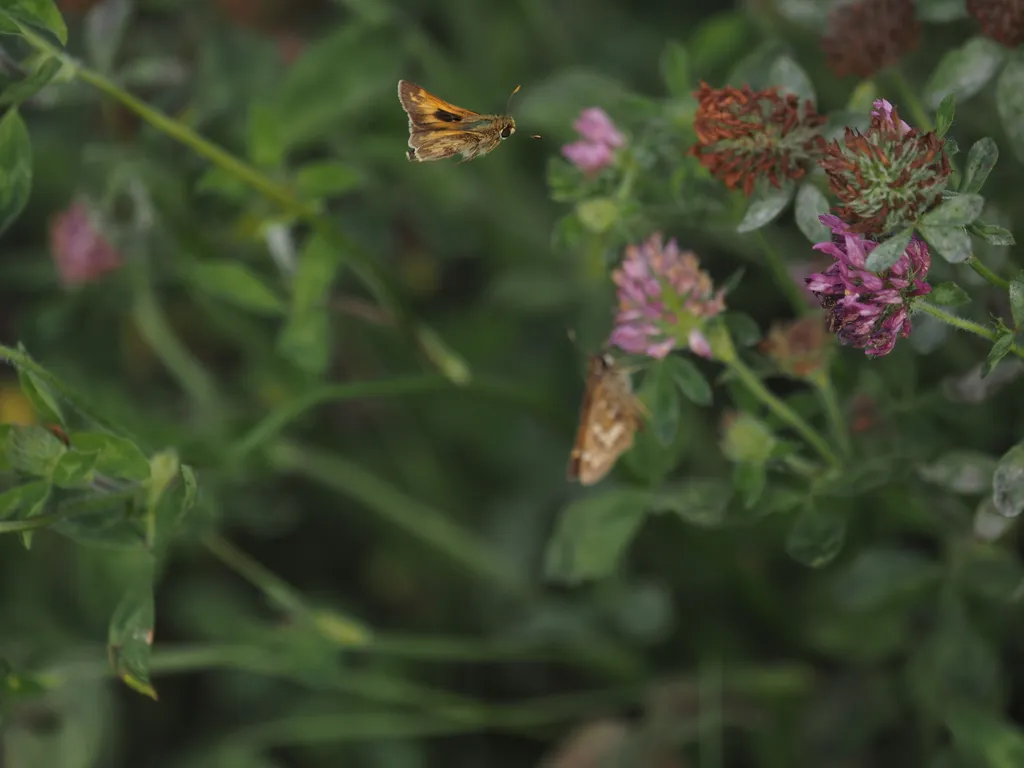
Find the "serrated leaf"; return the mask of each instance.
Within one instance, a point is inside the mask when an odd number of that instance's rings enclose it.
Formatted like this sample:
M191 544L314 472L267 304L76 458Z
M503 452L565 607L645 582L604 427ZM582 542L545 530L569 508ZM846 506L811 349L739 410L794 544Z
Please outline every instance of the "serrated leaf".
M601 492L576 500L563 508L545 553L545 574L548 579L568 584L575 584L604 577L612 573L645 518L649 496L648 492L629 489L620 489Z
M793 559L808 567L817 568L822 567L832 561L841 550L846 536L846 518L841 509L831 504L808 504L794 522L787 536L785 545L786 551Z
M52 0L5 0L0 6L0 13L16 21L23 22L51 33L65 46L67 42L67 28L60 12Z
M833 590L837 603L846 610L866 611L886 603L906 597L935 584L942 575L942 567L924 555L914 551L886 548L864 550L838 575L833 585Z
M1006 517L1017 517L1024 509L1024 445L1018 444L1009 449L1001 458L993 474L992 481L992 496L996 511Z
M60 456L53 470L51 477L54 486L61 488L84 488L90 486L95 477L95 468L98 457L97 453L69 450Z
M959 194L942 201L938 206L927 213L921 219L921 225L935 227L965 227L979 217L985 205L985 199L979 194Z
M158 696L149 679L149 667L155 619L152 576L143 583L133 584L126 592L115 609L110 622L108 633L108 658L118 677L131 688L155 700Z
M150 462L142 451L131 440L108 433L90 432L72 432L68 437L74 450L85 453L93 453L97 456L95 466L96 471L109 477L140 482L150 479Z
M1010 246L1015 245L1015 239L1012 233L1003 227L992 224L982 223L976 221L967 228L971 233L983 239L992 246Z
M356 169L335 161L321 161L309 163L301 167L296 174L294 183L298 196L303 199L312 200L340 195L358 188L364 184L364 176Z
M674 40L670 40L666 45L661 55L660 62L660 70L668 92L671 96L680 98L688 96L693 89L690 71L689 55L684 45Z
M999 76L995 94L997 110L1010 143L1011 149L1018 160L1024 163L1024 53L1018 48L1010 57Z
M720 479L698 478L662 487L651 499L649 504L651 511L661 513L668 512L677 515L688 523L707 528L717 528L727 523L726 512L734 491L727 482Z
M17 373L21 390L31 404L39 421L46 425L52 425L67 426L59 402L46 384L33 374L19 366ZM19 343L19 351L27 354L23 346Z
M955 264L964 262L971 256L972 252L970 237L966 231L958 227L921 226L918 231L931 247L948 262Z
M935 123L936 124L935 131L936 135L941 138L946 135L954 120L956 95L951 92L944 97L936 110Z
M913 231L911 227L895 234L872 250L867 258L866 265L869 270L876 272L881 272L890 268L904 253L910 241Z
M711 404L713 396L710 384L697 367L691 360L679 355L670 355L665 360L672 377L682 394L697 405L706 406Z
M798 63L788 55L781 55L774 60L768 72L768 83L778 86L781 94L792 93L798 97L802 106L805 100L810 100L812 104L816 104L816 97L813 86L808 75Z
M984 137L973 144L969 151L960 187L961 193L976 193L980 191L998 160L999 152L997 143L991 137Z
M281 298L244 264L238 261L220 260L209 260L195 263L189 267L186 273L190 283L199 290L254 313L262 315L276 316L284 313L285 306Z
M1018 272L1011 281L1008 291L1010 305L1015 329L1019 331L1024 327L1024 272Z
M817 186L810 182L805 182L799 186L795 199L794 216L797 226L808 240L812 243L829 242L831 234L828 227L821 223L819 216L829 212L829 201Z
M963 494L980 494L990 489L997 461L993 456L973 451L955 450L944 454L931 463L920 465L917 469L918 475L926 481L953 492Z
M277 345L282 354L308 373L321 376L328 367L331 348L328 297L336 275L341 265L341 257L327 241L318 235L313 235L305 246L292 282L292 298L288 318L278 338Z
M18 217L24 209L31 192L33 167L32 146L28 131L16 107L12 107L0 121L0 176L3 180L0 190L0 233L6 230Z
M985 362L982 366L980 373L982 379L986 378L995 368L1004 357L1009 354L1014 344L1014 335L1011 333L1006 333L998 338L990 350Z
M929 296L929 300L941 306L958 306L970 303L971 299L968 293L953 281L947 281L933 287Z
M795 193L795 184L786 178L779 189L766 182L760 182L756 185L743 218L735 230L739 233L746 233L762 228L776 219L787 208Z
M732 478L734 491L741 498L744 509L751 510L761 498L765 489L767 480L767 470L763 463L740 462L734 465Z
M977 36L970 39L963 45L944 54L935 68L924 89L924 99L929 108L936 109L945 97L954 93L960 102L964 102L980 91L997 72L1006 55L1006 50L1001 45L986 37Z
M49 477L61 454L68 450L61 441L45 427L12 425L6 440L7 455L12 467L22 472L41 477Z

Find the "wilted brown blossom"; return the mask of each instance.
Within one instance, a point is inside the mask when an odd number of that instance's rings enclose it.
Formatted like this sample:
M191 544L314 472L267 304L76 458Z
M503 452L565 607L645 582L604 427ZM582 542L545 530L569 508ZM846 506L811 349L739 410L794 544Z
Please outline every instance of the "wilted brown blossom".
M703 82L695 95L699 103L693 126L699 141L688 152L730 189L741 188L749 197L758 178L764 178L778 188L782 178L799 179L806 173L808 164L821 156L825 143L820 129L827 119L816 112L812 103L806 99L801 110L799 97L792 94L780 95L777 87L755 92L747 85L740 89L729 86L716 89Z
M876 100L870 125L866 133L847 128L842 142L832 141L819 163L828 176L831 190L843 204L834 212L855 233L885 233L913 222L939 202L951 171L947 156L943 150L944 142L933 132L923 133L910 127L901 120L895 107L884 100Z
M832 349L827 331L824 318L816 313L793 321L774 324L760 346L761 351L774 361L782 373L798 378L808 378L825 368Z
M966 5L967 11L978 21L983 34L1010 48L1015 48L1024 42L1024 3L1019 0L967 0Z
M853 74L865 79L871 77L881 70L898 62L902 56L917 47L920 27L915 14L914 0L859 0L841 4L834 8L829 15L822 41L828 65L838 77Z

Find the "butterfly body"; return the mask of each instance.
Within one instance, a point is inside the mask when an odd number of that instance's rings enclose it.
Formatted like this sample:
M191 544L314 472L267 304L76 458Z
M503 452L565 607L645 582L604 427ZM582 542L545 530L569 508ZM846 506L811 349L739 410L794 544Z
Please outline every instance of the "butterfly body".
M629 371L622 370L608 354L593 355L588 362L587 382L580 414L578 431L570 456L567 474L569 480L577 480L583 485L591 485L602 479L612 468L620 456L632 447L636 432L643 428L645 408L633 392Z
M476 113L456 106L437 97L410 81L400 80L398 84L398 94L400 102L409 119L409 141L407 155L409 161L430 161L444 159L460 153L465 162L490 152L516 131L514 118L506 115L489 115Z

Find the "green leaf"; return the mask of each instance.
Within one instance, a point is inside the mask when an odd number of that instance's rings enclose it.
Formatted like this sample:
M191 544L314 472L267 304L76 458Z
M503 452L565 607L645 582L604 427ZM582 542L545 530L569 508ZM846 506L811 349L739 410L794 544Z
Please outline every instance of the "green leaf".
M827 242L830 238L830 229L820 222L819 216L829 212L829 202L825 196L814 183L807 181L800 185L796 194L795 201L794 215L797 226L807 239L812 243Z
M924 215L921 219L921 225L931 227L964 227L976 220L980 216L985 204L985 200L980 194L960 194L946 199L938 206Z
M967 18L966 0L918 0L915 4L917 17L921 20L933 23L940 23Z
M28 517L26 513L34 509L48 498L50 491L50 483L45 480L38 480L19 485L0 493L0 520L16 519L16 512L23 511L22 517Z
M711 404L713 397L711 386L695 364L687 358L680 355L669 355L665 360L665 364L669 371L671 376L684 396L697 405L706 406Z
M106 75L112 74L114 63L121 48L124 37L135 9L135 0L105 0L92 8L85 18L85 41L92 67Z
M779 188L762 181L758 182L750 198L748 207L742 220L736 228L737 233L746 233L762 228L776 219L787 207L794 196L796 187L792 181L785 179Z
M956 98L955 93L949 92L941 101L936 112L935 121L936 126L935 132L940 138L944 136L952 125L955 113L955 102Z
M808 567L819 568L831 562L841 550L845 539L847 523L845 515L839 505L809 503L795 520L787 536L785 545L786 551L793 559Z
M964 262L971 256L972 250L969 234L964 230L958 227L934 226L920 226L919 232L932 248L940 254L947 262L955 264Z
M991 137L984 137L973 144L968 153L966 165L960 186L961 193L976 193L980 191L998 160L999 152L997 143Z
M67 29L61 14L52 0L4 0L0 5L0 13L16 21L23 22L51 33L65 46L67 42Z
M192 264L187 271L187 277L190 283L198 289L239 307L261 315L275 316L284 314L285 306L282 300L256 275L245 265L237 261L223 260L207 260Z
M21 391L31 403L39 420L45 425L56 425L64 427L66 424L60 404L47 385L27 370L19 367L17 371ZM23 346L19 344L19 351L27 354Z
M678 98L686 98L693 89L693 83L691 77L689 55L684 45L674 40L670 40L665 47L660 57L660 70L668 92L672 96Z
M669 512L679 516L686 522L703 528L716 528L726 524L726 512L734 491L727 482L721 479L703 478L694 478L681 483L664 486L651 498L649 506L652 512L659 513Z
M986 378L1012 349L1015 341L1014 334L1010 333L1005 333L998 338L991 348L985 362L982 366L980 373L982 379Z
M813 86L808 75L799 64L786 54L776 58L769 69L767 82L771 85L778 85L781 94L792 93L799 98L802 106L805 100L810 100L812 104L816 104L816 97Z
M867 258L866 266L870 271L880 272L890 268L904 253L910 241L913 231L911 227L895 234L870 252Z
M886 548L876 548L862 551L837 577L833 585L833 591L839 606L847 610L866 611L890 602L903 599L937 583L942 573L941 566L924 555L914 551Z
M730 461L763 464L771 458L777 444L776 438L770 429L764 422L745 412L740 412L724 426L721 447L724 454Z
M253 194L252 190L241 180L233 174L219 167L215 166L208 169L198 180L195 188L197 192L209 192L220 196L230 201L240 203L249 199Z
M95 478L95 466L100 454L89 452L82 452L75 450L69 450L61 455L54 467L51 477L53 485L59 488L84 488L90 486Z
M248 154L254 165L266 169L276 169L283 163L286 153L286 147L281 132L282 116L276 113L274 106L265 102L254 102L249 106L248 119Z
M946 306L960 306L970 303L971 299L968 293L953 281L947 281L935 286L929 295L930 300L939 305Z
M644 399L648 401L654 433L659 443L667 448L673 444L680 425L681 411L678 390L670 368L664 359L649 368L644 388L646 397Z
M27 203L31 191L33 164L31 141L25 125L17 109L12 107L0 121L0 176L3 180L0 190L0 233L6 230L19 216Z
M134 690L156 700L157 694L150 682L149 669L155 619L152 576L141 583L133 584L126 592L114 610L108 630L108 658L118 677Z
M309 200L337 196L361 187L365 181L363 175L356 169L335 161L320 161L306 164L299 169L296 175L294 184L299 197Z
M1024 509L1024 445L1018 444L1009 449L1001 458L994 472L992 480L992 497L996 510L1001 514L1007 517L1017 517Z
M762 340L761 330L757 323L750 315L737 311L727 311L722 316L735 344L741 347L752 347Z
M0 86L0 107L13 106L19 105L32 97L50 82L62 68L61 62L54 58L47 56L38 61L37 65L31 68L28 74L24 78L7 82L7 78L2 78L3 82Z
M336 275L341 265L341 259L328 242L318 235L314 235L308 241L300 258L299 265L292 284L292 300L289 316L278 338L278 347L281 353L302 369L314 375L322 375L326 370L330 361L331 345L328 298Z
M545 574L548 579L572 585L607 576L612 573L644 520L649 496L648 492L629 489L616 489L597 493L574 501L562 509L553 535L547 546L545 557Z
M1024 271L1018 271L1011 280L1008 292L1012 315L1015 329L1018 330L1024 328Z
M7 436L6 445L7 454L12 466L16 469L29 474L42 477L49 477L59 458L67 449L61 440L44 427L38 426L22 426L14 425Z
M983 239L988 243L994 246L1010 246L1015 245L1015 239L1012 233L1003 227L992 224L987 224L976 221L967 228L971 233Z
M750 510L755 506L762 496L766 486L767 472L763 463L741 462L734 464L732 478L734 490L742 501L744 509Z
M72 432L68 437L74 450L85 453L93 453L97 455L95 469L99 473L112 478L141 482L148 480L151 474L149 461L144 454L131 440L108 433L90 432Z
M587 230L595 234L602 234L610 230L620 218L621 212L619 203L611 197L601 197L580 201L575 208L578 219Z
M1014 154L1020 162L1024 162L1024 53L1019 48L1013 52L998 78L995 97L997 110ZM998 45L993 40L992 45Z
M955 750L969 768L1018 768L1024 764L1024 732L1018 726L986 708L970 704L951 705L946 711L945 722L952 734Z
M923 480L955 493L972 495L984 493L991 488L993 474L997 465L997 460L989 455L973 451L961 450L953 450L942 455L932 463L918 466L917 473Z
M964 102L981 90L997 72L1007 52L1001 45L986 37L976 36L967 41L963 46L949 51L944 55L935 68L924 89L924 99L929 108L936 109L947 96L954 93L960 102Z

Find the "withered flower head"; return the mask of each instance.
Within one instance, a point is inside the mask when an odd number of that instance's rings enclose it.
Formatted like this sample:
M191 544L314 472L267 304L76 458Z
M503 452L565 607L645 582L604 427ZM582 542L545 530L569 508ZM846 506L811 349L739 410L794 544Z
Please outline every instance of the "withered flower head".
M838 77L854 74L865 80L881 70L898 62L903 55L917 47L920 25L916 18L914 0L858 0L837 5L829 15L822 41L828 65Z
M819 314L812 314L793 321L774 324L760 346L761 351L774 361L780 370L787 375L797 378L810 378L826 367L832 348L826 329L825 319Z
M910 128L899 116L896 108L884 100L876 100L870 126L865 134L847 127L843 142L832 141L819 163L828 176L831 190L843 204L836 212L837 216L849 224L850 231L862 233L885 233L913 222L939 202L950 173L948 158L943 150L944 142L933 132L924 133Z
M812 103L806 99L801 110L799 98L794 94L779 95L777 87L755 92L747 84L741 89L728 86L716 89L703 82L695 95L699 103L693 126L699 142L688 151L730 189L741 188L749 197L758 178L764 178L778 188L782 178L799 179L805 174L809 163L821 156L825 143L820 129L827 119L816 112Z
M1019 0L967 0L966 5L967 11L978 21L983 34L1010 48L1015 48L1024 42L1024 4Z

